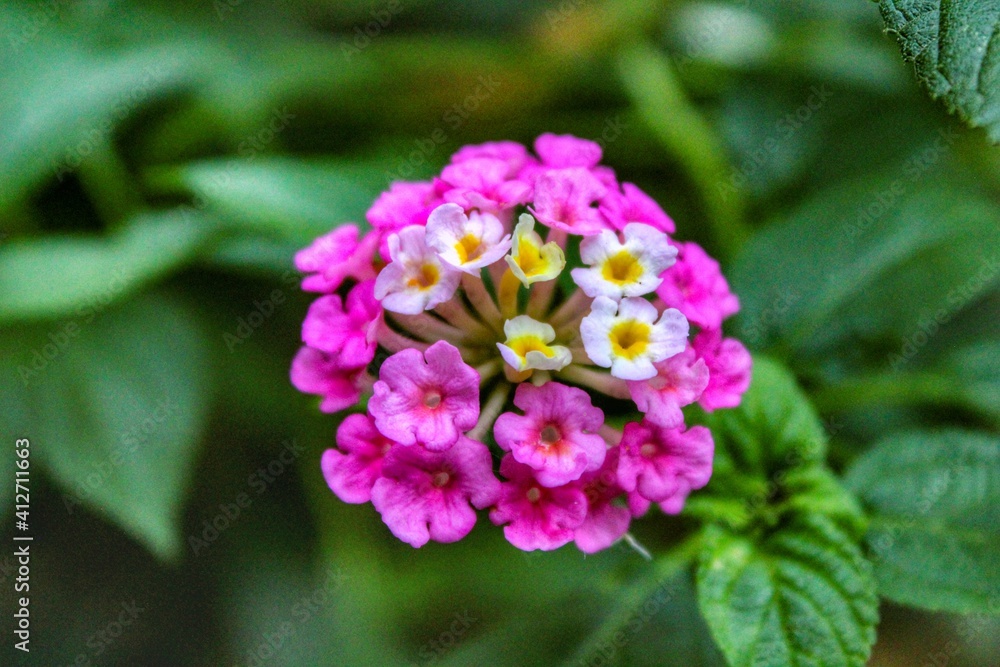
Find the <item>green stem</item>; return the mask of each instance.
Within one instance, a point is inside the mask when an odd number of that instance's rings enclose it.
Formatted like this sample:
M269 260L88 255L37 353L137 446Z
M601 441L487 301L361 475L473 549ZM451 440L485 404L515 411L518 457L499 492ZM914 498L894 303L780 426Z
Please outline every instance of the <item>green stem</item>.
M751 234L744 220L744 205L742 193L731 184L733 171L726 158L722 143L710 125L687 97L669 60L649 44L626 49L619 58L619 71L626 89L636 108L660 142L683 165L702 198L714 237L725 259L731 261Z
M614 606L598 627L589 634L587 639L570 659L564 663L567 667L590 663L594 656L603 654L607 647L616 648L615 637L621 632L626 632L633 627L632 618L649 619L648 603L655 600L658 608L668 603L676 594L676 577L683 569L691 564L701 549L703 540L702 532L698 532L679 544L674 550L658 558L648 567L644 569L641 576L623 589L613 602Z

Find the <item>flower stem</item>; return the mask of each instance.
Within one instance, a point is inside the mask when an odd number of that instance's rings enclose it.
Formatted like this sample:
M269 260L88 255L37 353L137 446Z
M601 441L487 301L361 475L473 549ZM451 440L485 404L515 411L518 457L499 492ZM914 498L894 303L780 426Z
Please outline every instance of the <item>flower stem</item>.
M492 332L462 306L455 298L440 304L434 309L442 318L451 323L470 337L483 342L493 340L494 336Z
M605 423L601 427L598 434L605 439L609 446L614 446L620 443L623 436L623 432Z
M480 384L483 384L500 372L502 361L497 358L493 358L476 367L475 370L480 376Z
M465 274L462 278L462 285L469 300L483 321L498 334L503 334L503 319L493 299L488 292L482 280L476 276Z
M501 381L488 398L481 411L479 419L476 425L467 435L470 439L482 442L483 438L492 426L503 409L510 391L510 384Z
M394 353L409 348L414 348L423 352L430 346L428 343L416 341L397 332L390 328L387 323L383 320L379 325L377 336L378 344Z
M549 317L549 323L558 330L563 329L567 323L571 322L576 318L581 318L589 311L588 306L591 300L583 291L578 289Z
M557 281L555 279L536 283L531 286L529 299L527 307L527 314L537 320L541 320L549 310L554 296Z
M609 373L598 371L575 364L572 364L559 372L568 380L603 393L614 398L629 399L630 393L624 381L613 377Z
M517 299L518 295L518 291L521 286L520 282L509 268L502 276L498 293L498 299L501 313L505 319L511 319L518 314Z
M394 313L390 313L391 317L398 325L409 333L421 339L432 343L442 339L457 345L462 344L467 336L465 332L425 312L415 315L410 315Z

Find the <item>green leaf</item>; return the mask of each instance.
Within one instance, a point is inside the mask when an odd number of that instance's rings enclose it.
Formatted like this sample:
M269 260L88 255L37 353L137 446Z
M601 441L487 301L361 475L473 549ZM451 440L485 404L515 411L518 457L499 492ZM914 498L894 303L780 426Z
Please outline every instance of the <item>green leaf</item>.
M12 242L0 249L0 321L10 322L74 314L85 316L135 291L190 261L214 232L216 226L206 218L177 211L139 216L122 230L110 236L53 236Z
M890 436L855 462L845 479L873 514L866 540L871 553L881 594L895 601L931 609L965 613L1000 613L1000 451L1000 441L993 435L951 430L939 432L915 432Z
M207 418L209 387L207 345L193 313L169 299L151 297L94 316L92 320L83 317L53 326L1 331L4 342L1 363L5 377L20 379L4 383L2 416L4 432L31 438L33 460L46 469L63 488L62 501L70 521L83 504L105 515L164 559L179 555L182 544L179 530L185 491L191 479L197 446Z
M943 99L949 111L958 113L966 122L975 127L984 127L994 142L1000 141L1000 6L989 0L969 0L965 2L949 2L945 0L880 0L880 8L887 30L895 35L906 61L913 63L917 77L934 99Z
M965 402L982 413L991 417L996 423L1000 425L1000 341L983 341L959 349L946 355L939 365L940 369L956 379L956 383Z
M241 227L305 243L345 222L363 222L365 213L384 186L387 179L371 170L334 163L278 157L255 157L252 153L241 159L216 160L189 164L151 172L149 179L153 186L162 190L184 190L193 194L197 203L208 211L237 224Z
M821 515L810 515L774 531L758 542L717 528L710 531L697 574L700 609L724 655L733 667L785 665L819 667L864 666L874 641L878 610L870 568L855 543L831 521Z
M780 363L758 354L754 359L751 384L739 408L715 411L701 419L712 429L716 442L717 455L721 454L726 460L726 464L742 475L770 476L777 471L822 461L825 455L827 438L821 421L791 373Z
M924 321L959 311L1000 278L995 261L984 256L984 249L1000 246L1000 217L994 204L961 183L919 183L922 173L904 170L878 178L869 178L827 190L802 206L781 222L770 226L753 237L732 272L734 290L741 298L740 334L752 347L765 348L779 341L800 351L822 354L837 342L856 344L858 337L884 336L889 333L902 337L912 336Z

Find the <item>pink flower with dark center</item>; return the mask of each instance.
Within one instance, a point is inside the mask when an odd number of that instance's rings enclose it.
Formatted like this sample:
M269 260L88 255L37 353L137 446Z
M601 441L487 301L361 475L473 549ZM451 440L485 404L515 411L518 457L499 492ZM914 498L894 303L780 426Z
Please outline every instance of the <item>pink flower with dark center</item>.
M445 341L438 341L422 353L415 349L405 349L389 357L382 365L368 407L380 432L387 437L404 445L420 444L431 450L443 450L452 446L462 434L475 426L479 416L479 373L464 363L457 348Z
M447 543L460 540L471 531L476 521L475 509L482 509L497 502L501 488L492 471L492 457L486 445L461 436L448 451L435 452L419 447L392 447L382 463L381 478L375 482L371 492L372 503L394 535L414 547L421 547L430 540Z
M359 231L356 225L348 224L339 227L333 231L316 239L310 246L296 253L294 260L297 269L302 272L308 274L303 280L302 289L306 291L328 293L337 290L346 278L353 278L360 281L367 280L375 277L375 272L372 264L375 248L378 243L378 235L370 233L358 242Z
M527 551L539 549L547 551L555 549L573 540L575 531L585 521L588 506L586 497L578 482L554 488L544 487L534 477L532 468L517 462L512 455L506 455L501 462L500 473L507 481L503 483L500 497L490 515L491 521L497 525L504 525L504 534L507 540L517 548Z
M507 164L506 178L511 179L515 178L521 169L532 159L529 155L527 149L522 144L511 141L499 141L495 142L488 142L478 145L470 145L462 148L451 157L451 164L457 164L469 160L481 158L489 158L501 160Z
M344 419L337 431L336 438L338 449L329 449L324 452L321 461L321 468L327 483L331 490L344 502L355 504L371 501L371 488L380 477L384 458L394 443L379 433L370 417L362 414L352 414Z
M627 531L631 521L631 511L623 504L613 504L615 500L621 498L624 492L617 480L617 471L619 460L620 447L616 446L608 450L604 464L598 470L585 473L579 480L588 504L587 514L583 523L575 530L574 539L578 547L585 553L594 553L610 546L622 537Z
M623 183L620 192L616 189L611 191L601 200L600 211L615 229L622 230L628 223L639 222L647 224L665 233L671 234L675 233L675 226L672 220L657 203L637 186L631 183Z
M648 500L661 503L672 503L679 508L690 491L705 486L711 477L714 446L711 432L703 426L695 426L685 431L680 429L664 429L645 421L626 423L620 445L621 452L618 470L618 480L623 489L630 492L635 491Z
M483 212L498 213L531 200L531 185L520 180L508 180L510 166L506 161L492 158L474 158L447 166L442 172L441 181L452 187L444 192L444 200L458 204L467 210L478 209Z
M548 487L556 487L578 479L586 470L596 470L603 463L607 448L605 441L597 432L604 423L603 411L593 406L589 395L581 389L551 382L538 387L526 382L518 385L513 404L526 412L521 416L511 412L502 414L495 420L494 433L498 445L505 451L509 451L515 460L532 468L538 483Z
M708 256L702 248L693 242L678 244L680 253L676 262L662 274L663 281L656 291L667 305L678 309L692 322L703 328L718 329L725 318L739 311L739 300L731 293L717 261Z
M684 416L681 408L694 402L701 396L709 382L709 370L704 360L698 357L693 348L689 345L683 352L667 359L653 364L657 371L657 375L646 381L630 381L626 383L632 398L638 408L649 422L664 428L674 428L684 424Z
M379 249L382 257L388 262L390 256L387 242L390 235L410 225L425 225L430 212L443 202L433 182L412 182L399 181L392 183L389 190L381 194L368 211L366 217L369 223L379 232L381 245Z
M699 400L700 405L709 411L721 408L729 408L738 406L751 381L752 357L745 347L737 339L723 338L720 330L705 329L691 342L697 354L703 358L709 370L709 381Z
M311 347L336 355L341 366L347 368L359 368L367 365L374 357L377 345L376 334L382 314L380 303L374 296L374 280L367 280L355 286L348 295L345 308L339 295L329 295L321 297L312 304L303 323L302 336L304 342Z
M334 413L357 404L366 377L364 368L345 368L339 362L336 356L304 345L293 359L290 375L292 384L300 391L310 394L314 394L324 397L319 407L322 412Z
M607 189L589 170L581 168L552 169L540 175L535 183L534 204L528 208L539 221L548 226L557 228L572 234L590 236L610 227L598 210L592 205L606 195Z

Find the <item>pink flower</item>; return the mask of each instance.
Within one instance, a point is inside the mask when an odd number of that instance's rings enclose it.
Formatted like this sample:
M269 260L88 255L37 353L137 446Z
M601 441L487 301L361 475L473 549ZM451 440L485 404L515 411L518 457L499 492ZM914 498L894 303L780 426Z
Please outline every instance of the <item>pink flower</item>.
M304 345L294 357L291 368L291 382L298 390L306 393L319 395L323 397L320 407L321 411L331 413L356 405L360 397L362 385L365 377L364 368L344 368L339 363L337 357Z
M624 491L617 482L617 470L619 462L619 446L608 450L604 464L598 470L585 473L580 480L588 505L587 514L583 523L575 530L574 539L578 547L585 553L594 553L610 546L618 540L627 532L632 516L628 506L612 504L613 500L622 496Z
M690 344L683 352L667 359L654 364L658 374L647 381L630 381L626 384L637 407L651 423L664 428L674 428L683 424L684 418L681 408L694 402L701 396L709 382L709 371L705 361L697 356Z
M442 203L433 183L429 182L413 182L397 181L392 184L389 190L381 194L368 211L366 217L369 223L379 232L381 240L380 252L383 258L388 260L389 256L387 240L390 235L397 232L410 225L425 225L430 211Z
M677 308L692 322L703 328L719 329L723 319L739 311L739 300L731 293L717 261L708 256L702 248L693 242L679 244L680 254L676 263L662 274L663 281L656 291L668 306Z
M657 203L637 186L631 183L623 183L620 192L616 189L611 191L601 201L600 210L606 219L618 230L624 229L625 225L632 222L639 222L648 224L665 233L671 234L675 232L675 226L672 220Z
M519 180L508 180L510 166L505 160L491 158L473 158L445 167L441 176L441 181L452 187L444 192L444 200L458 204L467 210L478 209L483 212L497 213L526 202L531 198L531 185Z
M534 144L535 151L545 166L552 168L558 168L581 167L589 169L597 166L602 157L602 149L597 143L569 135L557 135L550 133L539 135Z
M352 414L345 418L337 431L336 439L339 449L329 449L324 452L321 461L321 469L330 488L343 502L355 504L365 503L371 500L371 488L380 477L384 458L394 443L379 433L370 417L362 414Z
M373 265L374 250L378 240L377 235L369 233L359 244L358 239L359 230L357 226L349 224L338 227L333 231L316 239L310 246L297 252L294 259L296 267L299 271L309 274L303 280L302 289L306 291L328 293L337 290L346 278L350 277L360 281L376 277Z
M302 336L304 342L309 346L337 356L339 364L345 368L359 368L367 365L374 357L377 345L376 334L382 313L382 308L374 296L374 280L367 280L355 286L348 295L345 309L338 295L329 295L321 297L312 304L303 323Z
M692 343L697 354L703 358L709 370L709 382L699 401L700 405L709 411L721 408L729 408L738 406L751 381L752 356L738 340L730 338L723 339L721 330L707 329L698 334Z
M517 548L527 551L538 549L549 551L564 545L574 539L574 532L585 520L588 506L586 497L579 484L575 483L553 488L543 486L535 479L531 468L517 462L512 455L506 455L501 462L500 474L508 480L502 484L501 495L490 515L491 521L497 525L505 525L504 532L506 539Z
M431 450L443 450L452 446L462 434L475 426L479 416L479 373L464 363L457 348L445 341L438 341L421 354L417 349L405 349L389 357L382 365L368 407L380 432L387 437L404 445L421 444Z
M596 433L604 423L604 412L592 405L590 396L581 389L552 382L548 382L540 387L527 383L518 384L514 400L514 405L525 411L524 417L513 413L504 413L497 418L494 428L495 439L502 450L509 451L515 460L532 468L539 484L548 487L556 487L578 479L586 470L596 470L604 462L607 446L603 438Z
M530 159L527 149L522 144L511 141L486 142L479 145L470 145L462 148L451 157L452 164L457 164L468 160L482 158L490 158L504 161L507 165L506 179L514 178Z
M626 423L620 445L621 453L618 470L618 480L622 487L629 492L637 491L639 495L650 501L662 503L679 511L690 491L705 486L711 477L714 446L711 432L703 426L696 426L684 431L677 429L663 429L645 421Z
M538 177L535 185L534 206L529 208L538 220L547 226L559 228L569 233L587 236L596 234L609 227L597 208L591 206L607 194L607 188L588 170L581 168L568 168L547 171Z
M474 508L482 509L495 503L500 496L500 483L493 475L491 454L485 445L461 436L448 451L435 452L419 447L392 447L383 461L380 479L375 482L371 492L372 503L394 535L414 547L421 547L430 540L448 543L462 539L470 532L477 520Z

